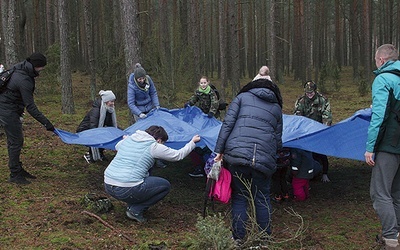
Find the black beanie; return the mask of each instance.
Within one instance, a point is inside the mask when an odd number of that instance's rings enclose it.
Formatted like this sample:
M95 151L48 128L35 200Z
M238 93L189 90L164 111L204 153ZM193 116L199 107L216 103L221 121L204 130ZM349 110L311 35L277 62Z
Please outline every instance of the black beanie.
M142 78L140 77L144 77L146 76L146 72L143 67L142 67L140 63L136 63L135 68L133 74L134 72L134 74L135 79Z
M47 64L47 60L45 56L42 54L38 52L36 52L31 55L30 56L27 60L28 61L34 66L32 67L43 67Z

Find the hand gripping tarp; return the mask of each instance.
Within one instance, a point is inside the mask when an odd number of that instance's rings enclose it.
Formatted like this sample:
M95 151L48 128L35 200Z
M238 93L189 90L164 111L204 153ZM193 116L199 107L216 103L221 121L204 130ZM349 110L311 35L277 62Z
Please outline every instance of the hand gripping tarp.
M131 126L124 130L112 127L91 129L76 134L58 129L54 130L64 143L74 144L111 149L115 149L116 144L123 136L132 134L137 130L144 130L153 125L162 126L168 134L169 138L165 145L173 148L178 149L184 146L194 135L199 134L202 140L195 145L201 147L208 146L212 151L215 147L219 131L222 123L218 120L214 118L210 118L206 115L198 108L194 106L181 109L177 109L169 110L162 108L153 111L149 113L147 118L140 120ZM283 132L282 139L285 147L289 147L298 148L335 157L359 160L364 160L364 156L367 137L367 131L371 115L371 109L365 109L357 112L352 116L332 126L327 126L302 116L288 115L283 115Z

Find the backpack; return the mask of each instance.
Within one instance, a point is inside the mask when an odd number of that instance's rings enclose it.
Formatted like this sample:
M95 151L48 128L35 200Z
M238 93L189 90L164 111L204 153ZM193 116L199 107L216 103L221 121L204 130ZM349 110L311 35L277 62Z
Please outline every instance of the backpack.
M227 103L220 99L220 94L218 90L213 84L209 84L209 85L211 88L215 93L219 102L219 105L218 110L225 110L228 105Z
M7 86L8 83L11 77L14 72L14 69L9 69L0 73L0 93L4 92L6 90Z

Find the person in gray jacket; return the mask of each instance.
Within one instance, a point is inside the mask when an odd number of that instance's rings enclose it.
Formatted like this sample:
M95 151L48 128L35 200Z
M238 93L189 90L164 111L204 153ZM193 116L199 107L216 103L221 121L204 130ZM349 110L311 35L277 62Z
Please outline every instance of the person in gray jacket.
M249 202L253 202L256 209L256 218L260 231L271 234L270 220L271 216L270 190L271 178L276 169L276 163L277 151L282 148L282 98L278 87L268 79L259 79L249 83L242 88L230 105L220 130L215 149L216 155L215 162L224 159L224 164L228 168L232 175L232 220L233 236L236 242L240 243L246 237L246 223L248 219L248 214L247 210ZM243 183L252 183L249 191Z

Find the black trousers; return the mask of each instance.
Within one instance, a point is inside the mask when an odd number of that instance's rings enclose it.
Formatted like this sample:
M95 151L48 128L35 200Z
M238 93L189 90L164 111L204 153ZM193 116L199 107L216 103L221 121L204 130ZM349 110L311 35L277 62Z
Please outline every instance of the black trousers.
M0 125L3 126L5 133L7 137L7 142L8 156L9 158L8 165L12 176L18 173L22 170L22 164L20 161L20 156L24 141L22 126L22 122L19 115L14 112L10 112L12 113L4 114L0 113Z

